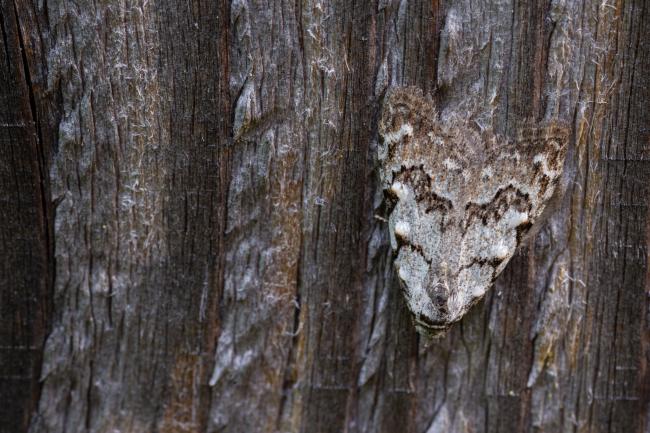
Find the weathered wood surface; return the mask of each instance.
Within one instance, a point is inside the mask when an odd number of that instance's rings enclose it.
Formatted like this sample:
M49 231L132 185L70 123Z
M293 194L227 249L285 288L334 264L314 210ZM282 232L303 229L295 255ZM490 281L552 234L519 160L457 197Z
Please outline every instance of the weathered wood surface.
M650 430L650 287L648 271L650 156L650 7L645 0L622 2L575 0L543 2L399 1L87 1L51 0L39 2L0 0L0 101L2 270L0 276L0 432L64 432L642 432ZM387 88L412 84L432 93L439 108L465 109L478 124L508 136L516 120L560 118L572 126L568 191L538 236L512 261L485 301L442 339L427 345L415 333L394 277L376 170L377 117Z

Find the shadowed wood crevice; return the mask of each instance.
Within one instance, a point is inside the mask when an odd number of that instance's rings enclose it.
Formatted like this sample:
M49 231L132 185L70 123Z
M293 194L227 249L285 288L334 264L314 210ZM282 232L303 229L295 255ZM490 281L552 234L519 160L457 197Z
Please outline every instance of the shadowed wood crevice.
M0 158L0 189L3 193L0 215L0 234L3 266L0 275L0 432L26 432L40 395L40 376L44 341L49 329L52 309L53 255L53 230L48 171L49 167L52 131L55 126L56 112L49 106L43 85L47 70L42 61L42 40L29 31L46 27L29 3L21 4L5 1L0 4L1 51L0 75L0 142L4 156Z

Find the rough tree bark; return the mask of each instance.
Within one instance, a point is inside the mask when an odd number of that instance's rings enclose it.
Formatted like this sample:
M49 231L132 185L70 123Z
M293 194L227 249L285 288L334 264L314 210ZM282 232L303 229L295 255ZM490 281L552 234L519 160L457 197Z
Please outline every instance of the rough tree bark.
M650 153L650 6L646 0L451 1L423 0L178 1L0 0L0 187L2 191L0 211L0 433L107 432L650 432L650 279L648 273ZM411 84L433 94L439 108L464 109L482 125L508 136L515 119L561 118L572 126L569 188L555 215L511 263L484 301L440 340L427 345L415 333L392 271L390 251L376 172L377 117L387 88Z

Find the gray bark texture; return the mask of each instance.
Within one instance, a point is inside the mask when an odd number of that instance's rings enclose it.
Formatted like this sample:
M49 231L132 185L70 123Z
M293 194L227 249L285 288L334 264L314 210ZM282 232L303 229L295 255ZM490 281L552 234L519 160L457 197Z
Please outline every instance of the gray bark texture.
M0 0L0 433L381 432L622 432L650 432L650 275L648 270L650 171L650 5L647 0L400 0ZM425 341L416 334L395 277L377 172L377 120L388 88L409 85L431 94L440 110L466 111L476 124L509 136L516 118L536 122L558 117L571 127L567 190L546 223L510 263L483 301L439 340Z

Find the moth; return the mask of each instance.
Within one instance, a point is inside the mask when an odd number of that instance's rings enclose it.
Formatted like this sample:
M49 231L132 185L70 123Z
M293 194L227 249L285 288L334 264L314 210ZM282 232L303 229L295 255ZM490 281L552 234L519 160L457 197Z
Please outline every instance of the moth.
M379 125L379 175L389 211L388 223L394 258L393 264L418 331L429 336L439 335L464 316L472 306L482 298L509 261L524 238L538 220L552 197L561 178L567 150L569 128L558 122L519 127L515 137L508 139L480 129L475 124L457 116L441 119L430 99L414 88L397 88L390 91L385 99Z

